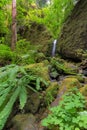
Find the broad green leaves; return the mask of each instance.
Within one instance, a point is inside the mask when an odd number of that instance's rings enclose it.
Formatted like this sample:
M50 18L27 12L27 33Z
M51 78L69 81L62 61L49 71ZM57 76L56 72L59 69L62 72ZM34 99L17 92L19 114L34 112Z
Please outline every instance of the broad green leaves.
M79 130L86 129L87 127L87 115L83 113L85 113L87 112L84 112L85 100L85 99L80 93L77 89L72 89L74 90L71 90L63 96L63 99L58 106L54 107L49 110L51 110L51 114L47 115L49 116L43 120L42 123L43 126L46 126L52 130L53 127L58 127L59 129L60 130Z

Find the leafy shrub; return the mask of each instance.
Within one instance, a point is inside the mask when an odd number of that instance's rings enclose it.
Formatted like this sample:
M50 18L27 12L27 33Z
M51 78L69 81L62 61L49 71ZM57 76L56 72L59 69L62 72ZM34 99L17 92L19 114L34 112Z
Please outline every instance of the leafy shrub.
M16 54L10 50L10 49L7 45L1 44L0 45L0 63L3 64L1 65L6 64L14 60L16 56Z
M34 91L35 92L39 91L41 88L41 83L45 83L43 84L47 85L45 81L40 77L35 75L36 74L31 75L31 73L27 72L24 68L24 67L13 65L8 65L8 66L0 68L0 130L2 130L4 126L6 121L10 114L12 110L12 108L16 100L19 98L20 105L20 109L24 109L23 108L27 100L27 95L28 91L26 90L30 89ZM34 87L34 88L32 87L33 85Z
M25 40L27 39L22 39L18 41L16 45L16 51L20 53L18 54L22 53L25 54L23 53L27 53L25 52L30 50L30 42L28 41Z
M87 126L87 114L84 114L85 99L84 98L81 93L76 90L78 89L75 89L71 90L63 96L63 99L58 106L54 107L50 109L52 113L46 118L42 121L42 125L47 127L52 130L53 130L54 127L58 128L58 130L84 130L82 129L86 130Z
M37 51L35 47L31 45L29 41L26 41L26 39L22 39L17 42L17 43L15 52L18 53L19 57L19 58L20 59L16 60L16 64L22 64L23 65L35 63L35 56Z

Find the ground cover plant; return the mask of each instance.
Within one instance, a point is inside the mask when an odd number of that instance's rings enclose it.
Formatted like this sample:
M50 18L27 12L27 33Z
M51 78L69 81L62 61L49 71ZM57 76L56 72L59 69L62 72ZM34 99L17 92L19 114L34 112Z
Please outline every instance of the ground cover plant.
M50 129L53 130L54 128L60 130L86 130L87 126L87 111L83 110L85 109L85 99L79 91L75 88L71 90L63 96L63 100L59 102L61 103L57 106L50 109L51 113L52 114L49 114L47 118L46 118L42 121L42 125L45 126Z

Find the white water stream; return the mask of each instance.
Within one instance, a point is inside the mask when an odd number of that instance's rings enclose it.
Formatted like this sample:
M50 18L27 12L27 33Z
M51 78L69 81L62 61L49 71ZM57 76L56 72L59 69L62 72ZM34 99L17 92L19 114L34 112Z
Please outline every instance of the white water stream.
M56 49L57 40L56 38L53 42L52 53L52 57L56 56L55 55Z

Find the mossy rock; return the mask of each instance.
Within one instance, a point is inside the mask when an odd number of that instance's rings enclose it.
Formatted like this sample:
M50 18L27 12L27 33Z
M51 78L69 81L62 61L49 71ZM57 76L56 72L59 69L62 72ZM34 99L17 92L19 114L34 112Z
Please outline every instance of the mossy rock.
M37 75L43 78L44 80L49 81L50 81L49 73L48 72L48 68L49 62L48 61L44 61L46 62L32 64L30 65L25 66L25 67L27 70L31 70L33 72Z
M51 68L55 68L59 74L67 74L76 75L78 71L78 67L72 63L66 62L65 60L57 58L52 58L51 61Z
M85 77L83 75L79 74L75 75L68 76L68 77L72 78L76 78L80 83L85 83Z
M76 61L79 60L83 60L81 59L87 58L87 54L83 52L87 50L87 29L86 31L87 25L87 1L85 0L80 0L74 8L71 15L66 21L63 28L61 35L58 41L57 48L57 52L61 54L63 56L61 57L72 59Z
M35 122L36 120L35 116L31 114L18 114L20 115L16 115L12 120L13 128L11 129L16 130L38 130L38 128Z
M46 104L49 105L55 98L58 92L59 87L58 82L50 82L50 84L46 90L45 93L46 93L45 100Z
M60 89L58 93L63 95L63 94L69 90L70 89L74 87L80 88L81 86L81 85L77 78L72 77L69 77L65 78L62 82L60 86Z
M80 92L85 96L87 97L87 84L85 84L84 87L80 88Z

